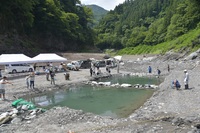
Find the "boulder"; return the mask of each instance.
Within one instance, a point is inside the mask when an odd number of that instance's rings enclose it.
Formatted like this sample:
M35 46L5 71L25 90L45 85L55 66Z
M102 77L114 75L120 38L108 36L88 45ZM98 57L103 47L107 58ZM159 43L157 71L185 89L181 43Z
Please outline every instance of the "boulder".
M194 52L192 53L185 58L185 60L192 60L197 58L198 54L197 52Z
M121 84L121 87L132 87L132 85L130 84Z

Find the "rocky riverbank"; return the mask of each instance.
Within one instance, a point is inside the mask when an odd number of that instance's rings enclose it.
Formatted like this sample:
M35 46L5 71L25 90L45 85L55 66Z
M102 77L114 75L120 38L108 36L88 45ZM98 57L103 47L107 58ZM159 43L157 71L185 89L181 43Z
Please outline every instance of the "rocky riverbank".
M152 76L156 76L158 67L161 71L161 76L165 78L164 82L160 84L159 88L146 103L127 118L115 119L108 117L104 117L88 113L84 113L83 111L70 109L66 107L56 107L45 112L28 121L24 120L11 124L7 124L1 125L0 132L11 133L43 133L47 132L52 133L58 133L69 132L70 130L75 133L126 133L145 132L152 133L156 132L160 133L165 132L189 132L193 133L200 132L199 127L200 129L200 96L199 98L200 90L200 72L199 74L200 68L199 63L197 58L192 60L180 58L180 55L172 55L170 56L167 55L163 56L138 57L124 56L123 55L124 65L120 67L120 73L146 73L149 65L153 68L153 72ZM56 76L56 85L52 86L48 81L45 81L45 75L40 75L36 77L36 87L37 91L31 91L26 88L24 78L10 80L13 82L14 86L7 86L6 90L7 94L7 101L0 101L1 113L13 107L10 107L12 100L14 100L13 95L20 97L24 95L35 95L56 89L60 89L64 86L78 83L83 81L87 81L90 79L89 70L85 69L78 71L70 71L70 80L68 81L64 79L63 73L58 73ZM183 81L184 77L184 69L188 70L190 78L189 85L190 90L184 90L184 85ZM174 79L178 79L182 85L180 90L175 90L171 88L171 83ZM114 68L110 71L114 74L118 73ZM170 67L170 72L168 72L167 68L168 64Z

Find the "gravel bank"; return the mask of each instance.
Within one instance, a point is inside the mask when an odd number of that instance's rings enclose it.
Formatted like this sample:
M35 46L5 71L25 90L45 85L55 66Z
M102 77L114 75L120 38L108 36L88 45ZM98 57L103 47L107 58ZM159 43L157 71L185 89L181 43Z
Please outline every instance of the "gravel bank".
M155 76L157 67L162 71L160 76L166 77L164 81L159 87L159 88L145 104L133 113L130 117L121 119L115 119L108 117L103 117L89 113L85 113L80 110L75 110L64 107L56 107L45 112L46 113L41 114L35 118L28 121L22 121L15 123L1 126L0 132L11 133L60 133L67 132L70 130L76 133L126 133L145 132L152 133L156 132L160 133L165 132L200 132L199 127L200 129L200 96L199 98L200 90L200 76L199 72L200 68L197 61L183 61L179 60L177 61L158 56L153 56L144 58L138 57L124 56L123 59L125 63L124 66L120 66L120 72L123 73L127 72L140 73L146 73L149 65L151 65L153 69L153 76ZM40 75L36 77L36 87L38 91L34 92L27 90L24 78L10 80L14 83L14 86L7 86L6 90L7 94L7 101L0 101L1 112L5 111L11 108L10 106L14 95L18 97L29 94L33 95L56 89L60 89L61 87L89 80L89 69L83 69L79 71L70 71L70 81L65 81L63 72L56 74L56 84L54 87L46 80L44 75ZM190 77L189 85L190 89L184 91L183 84L184 73L183 72L184 68L188 70ZM171 81L178 78L182 86L180 90L171 89ZM167 71L167 65L170 64L170 72ZM111 69L113 74L117 73L115 69Z

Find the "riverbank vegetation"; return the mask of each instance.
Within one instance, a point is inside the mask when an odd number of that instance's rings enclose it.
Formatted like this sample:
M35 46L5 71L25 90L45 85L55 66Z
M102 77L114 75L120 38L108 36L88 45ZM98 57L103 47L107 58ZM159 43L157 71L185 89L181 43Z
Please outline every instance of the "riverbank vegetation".
M174 51L172 52L192 52L197 50L198 48L199 50L200 36L200 29L195 29L177 38L170 41L168 41L155 45L152 46L148 45L139 45L135 47L128 47L123 49L116 52L118 54L164 54L169 51L172 50Z
M150 1L144 0L126 0L124 3L118 6L112 11L107 14L96 28L98 39L96 42L96 46L102 49L111 48L121 50L117 53L122 54L132 54L153 53L157 54L160 53L164 53L170 50L180 51L184 50L193 51L199 47L200 42L199 37L200 39L200 2L197 0L154 0Z

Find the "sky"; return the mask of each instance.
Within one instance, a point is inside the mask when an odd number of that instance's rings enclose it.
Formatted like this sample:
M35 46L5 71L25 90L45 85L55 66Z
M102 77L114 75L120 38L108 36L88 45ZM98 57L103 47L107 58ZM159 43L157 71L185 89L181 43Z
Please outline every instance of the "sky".
M109 10L113 10L115 7L116 6L123 3L125 0L80 0L82 4L87 5L89 5L94 4L104 8L104 9Z

